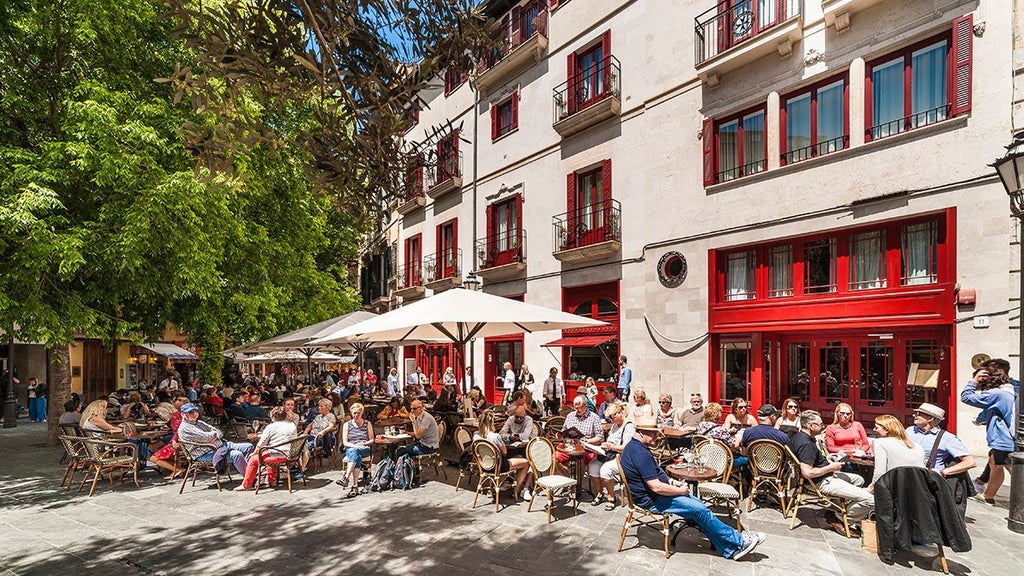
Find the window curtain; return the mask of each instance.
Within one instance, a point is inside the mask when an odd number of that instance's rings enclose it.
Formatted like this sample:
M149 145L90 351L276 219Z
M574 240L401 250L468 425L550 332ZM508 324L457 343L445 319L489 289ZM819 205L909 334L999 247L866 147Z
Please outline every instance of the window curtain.
M817 151L820 155L842 149L844 145L842 138L845 134L844 115L843 81L840 81L832 85L819 89L817 95L817 139L815 143L818 147Z
M775 0L758 0L758 12L759 16L758 21L758 30L763 30L768 27L778 23L777 5Z
M752 254L749 252L729 255L727 262L727 274L726 301L745 300L753 298L753 288L751 284L751 274Z
M791 246L782 246L772 248L769 254L770 276L769 297L784 297L793 295L792 271L792 250Z
M936 282L935 271L937 265L935 253L936 237L934 223L923 223L904 227L902 252L903 256L903 285L920 285Z
M766 169L764 140L765 120L764 112L759 112L743 117L743 136L744 174L750 174L760 172Z
M902 132L902 123L896 121L903 117L903 58L892 61L875 67L872 72L873 111L872 126L872 138L880 138Z
M733 121L723 124L719 128L718 169L720 174L719 181L725 181L733 179L738 176L738 170L739 166L738 161L738 121Z
M912 54L912 78L911 93L913 118L912 123L913 127L928 125L946 119L947 85L946 42L919 51Z
M851 290L880 288L885 286L882 267L882 252L884 248L884 234L877 232L854 235L851 239L851 254L853 258L851 268Z

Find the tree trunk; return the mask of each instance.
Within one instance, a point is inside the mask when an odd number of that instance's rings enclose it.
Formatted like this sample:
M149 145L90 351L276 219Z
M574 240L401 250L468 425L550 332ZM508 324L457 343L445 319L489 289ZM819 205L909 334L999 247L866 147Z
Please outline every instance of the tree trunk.
M197 369L199 380L202 385L218 386L222 384L224 367L226 359L222 354L225 342L225 336L222 332L214 334L203 334L198 338L201 349Z
M59 427L58 422L63 410L64 403L71 398L70 365L70 349L68 344L54 346L49 349L50 362L48 367L49 373L47 380L49 386L48 409L48 424L46 440L47 445L55 445L58 441Z

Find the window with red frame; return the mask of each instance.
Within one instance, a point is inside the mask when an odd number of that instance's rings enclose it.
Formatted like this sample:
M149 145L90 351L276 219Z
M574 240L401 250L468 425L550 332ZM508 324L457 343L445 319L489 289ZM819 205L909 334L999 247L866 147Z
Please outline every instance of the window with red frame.
M780 121L782 126L781 153L781 161L783 165L845 149L849 146L848 125L848 84L845 76L838 78L834 77L785 96L781 99Z
M411 199L423 195L423 158L422 154L418 154L415 158L409 160L405 170L404 183L405 193L406 199Z
M436 279L452 278L460 275L459 271L458 250L458 242L457 238L458 230L457 217L438 226L436 232L437 249L436 254Z
M419 119L419 107L414 105L406 108L404 113L406 122L406 132L412 129L418 123Z
M866 67L866 92L865 113L867 141L881 139L909 130L936 123L970 111L971 105L973 15L967 15L953 21L952 30L912 45L868 63Z
M453 67L450 67L446 69L444 76L445 92L445 96L448 96L464 83L468 78L468 74Z
M491 138L494 140L508 134L517 129L518 125L518 92L513 92L513 94L508 98L491 106Z
M405 240L404 261L404 271L402 276L403 284L405 287L420 285L422 282L422 236L418 234Z
M513 197L490 205L487 211L487 232L485 252L482 258L482 267L494 267L522 260L523 233L522 228L522 195L518 194Z
M437 160L435 185L449 180L453 177L457 177L461 176L459 157L459 130L456 129L450 134L439 141L437 145Z
M705 186L728 181L741 177L762 172L767 169L766 114L764 105L718 121L708 116L704 121L702 138Z
M567 79L568 83L566 115L571 115L588 107L606 96L608 90L613 89L611 78L611 31L607 30L601 37L599 41L567 56Z
M768 298L772 299L849 293L867 290L887 290L939 283L943 264L941 255L945 240L945 222L940 216L839 231L830 235L784 241L720 252L718 258L717 302L727 302Z
M562 244L562 249L590 245L607 240L614 233L611 226L613 204L611 185L611 160L603 160L600 167L568 175L567 206L567 236Z

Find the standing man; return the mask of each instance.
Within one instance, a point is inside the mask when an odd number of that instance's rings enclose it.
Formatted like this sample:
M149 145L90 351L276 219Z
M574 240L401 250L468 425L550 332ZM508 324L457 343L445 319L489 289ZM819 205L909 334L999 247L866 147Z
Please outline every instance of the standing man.
M516 376L511 363L506 361L503 366L504 373L502 378L499 378L504 392L503 397L503 404L509 404L511 400L511 397L516 385Z
M983 409L977 422L986 424L987 443L990 449L988 463L990 469L988 482L984 492L979 499L994 506L994 498L1002 484L1005 472L1009 472L1009 454L1014 451L1015 411L1016 397L1013 384L1008 379L995 381L992 387L986 388L983 383L990 377L985 371L981 371L970 381L965 386L961 394L961 401L968 405Z
M628 402L631 388L632 373L630 368L627 364L627 357L623 354L619 359L619 365L620 369L618 382L617 386L619 394L619 398L624 402Z
M561 408L562 400L565 396L564 382L558 376L558 368L552 367L549 371L549 375L543 384L544 409L550 415L555 416L559 414Z
M937 472L950 482L957 506L963 516L966 511L967 499L973 491L970 480L964 473L976 466L976 462L968 449L956 435L942 429L940 425L945 416L945 411L938 406L928 403L922 403L913 413L914 426L907 428L906 432L909 439L923 448L927 467Z
M472 366L468 366L465 368L465 372L460 385L460 396L464 397L469 394L470 390L477 385L475 377L473 374Z

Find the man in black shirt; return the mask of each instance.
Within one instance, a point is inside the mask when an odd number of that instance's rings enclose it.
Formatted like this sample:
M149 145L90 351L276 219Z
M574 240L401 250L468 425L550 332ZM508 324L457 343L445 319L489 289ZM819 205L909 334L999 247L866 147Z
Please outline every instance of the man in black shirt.
M863 488L864 480L860 476L839 471L842 467L842 462L830 462L818 449L814 437L822 432L824 425L820 414L813 410L806 410L800 413L801 430L790 439L789 446L800 463L800 472L804 478L815 480L822 493L846 499L848 503L847 516L851 524L851 530L859 530L859 522L867 517L874 507L874 497L872 493ZM845 535L842 525L834 515L829 519L833 528Z

